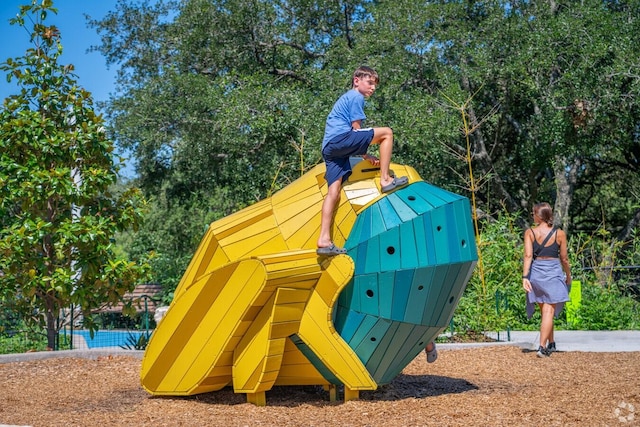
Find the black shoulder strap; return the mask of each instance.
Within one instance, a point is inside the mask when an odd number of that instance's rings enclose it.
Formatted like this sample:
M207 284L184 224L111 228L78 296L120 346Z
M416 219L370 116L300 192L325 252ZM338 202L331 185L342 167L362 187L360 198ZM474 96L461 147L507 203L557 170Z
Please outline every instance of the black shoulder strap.
M556 231L556 227L554 225L550 231L538 248L541 250L546 244L550 238L555 232ZM535 257L537 257L539 252L538 250L538 253L534 253ZM534 235L534 240L535 238L535 233Z

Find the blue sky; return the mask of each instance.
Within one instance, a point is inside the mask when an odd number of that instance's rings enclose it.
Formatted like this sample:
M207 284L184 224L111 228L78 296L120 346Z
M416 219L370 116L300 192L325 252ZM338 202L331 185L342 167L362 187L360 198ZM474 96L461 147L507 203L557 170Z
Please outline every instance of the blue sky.
M58 10L58 14L50 14L44 22L49 25L56 25L60 31L63 50L62 56L58 59L60 64L73 64L80 86L91 92L95 102L107 100L109 96L115 89L115 68L108 69L104 57L98 52L87 52L89 48L100 44L100 39L95 30L87 27L87 20L84 15L88 15L93 19L101 19L111 10L115 8L116 0L54 0L53 4ZM22 56L30 46L28 33L21 27L9 24L9 20L17 15L20 6L30 4L30 0L0 0L0 39L4 41L0 48L0 62L4 62L9 58ZM0 103L9 95L17 93L17 85L6 82L6 74L0 73ZM121 171L121 175L129 178L134 176L133 168L129 164Z
M94 101L102 101L107 99L110 92L114 91L115 69L107 69L105 58L98 52L86 53L92 45L98 45L101 41L94 29L87 28L85 13L95 19L103 18L115 5L115 0L54 0L54 5L58 10L58 14L49 15L45 22L50 25L56 25L59 29L62 37L63 53L60 59L60 64L73 64L81 86L93 93ZM24 29L16 25L10 25L8 21L18 13L20 5L30 4L30 0L1 0L0 5L0 38L4 41L0 50L0 63L11 57L22 56L29 47L29 36ZM1 74L0 83L0 99L4 99L8 95L16 93L15 86L6 82L5 74Z

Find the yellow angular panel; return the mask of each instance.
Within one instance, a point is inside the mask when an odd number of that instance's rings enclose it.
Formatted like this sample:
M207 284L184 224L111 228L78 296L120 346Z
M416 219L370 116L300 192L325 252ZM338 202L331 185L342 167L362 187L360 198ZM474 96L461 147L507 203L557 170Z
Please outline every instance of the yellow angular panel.
M331 321L332 304L328 304L319 294L334 293L336 299L340 292L348 282L353 273L354 265L352 260L346 255L338 255L328 261L324 272L310 298L300 324L299 336L320 359L327 368L348 387L354 390L375 390L378 386L355 353L340 336L335 330Z
M173 302L162 321L162 328L157 328L150 340L142 362L141 383L144 388L154 394L189 395L209 373L216 364L217 359L221 356L245 313L264 285L266 276L262 263L256 260L246 260L219 270L201 279L185 291L181 297ZM234 288L228 287L211 286L210 282L215 284L217 276L228 277L228 281L236 281L243 286Z
M232 242L225 242L225 251L231 259L237 259L245 258L262 253L272 253L284 251L288 249L285 242L282 237L275 228L268 228L256 233L257 229L252 228L245 239Z
M211 224L211 227L219 240L226 238L251 226L265 219L269 219L272 215L272 205L270 200L266 199L222 219L218 220Z
M297 230L287 238L287 244L293 248L312 248L315 250L320 228L320 212L321 207L317 207L318 211L315 216L311 218Z
M324 182L325 165L323 163L315 166L299 178L286 186L287 191L280 191L274 194L271 198L274 204L279 204L289 199L297 194L303 193L310 188L318 189Z
M277 372L280 367L285 348L286 335L277 335L276 331L281 330L274 327L279 321L299 321L302 315L303 309L298 301L306 301L309 294L309 290L279 288L256 318L242 340L236 348L234 354L233 378L234 390L238 392L253 393L271 388L277 377Z
M241 223L242 227L234 233L224 236L224 237L217 233L219 244L227 249L229 245L246 242L256 236L262 235L266 236L261 240L265 241L269 240L272 236L278 232L278 227L273 216L269 210L269 215L262 218L258 218L254 221L248 221ZM252 248L251 243L246 243L245 246Z
M274 210L283 238L288 239L302 228L304 228L322 207L323 199L318 191L314 196L301 201L298 205L290 205L286 206L286 209L276 209ZM287 218L279 218L278 213L282 212L285 211L288 216Z
M187 269L180 281L174 293L175 298L179 296L187 285L193 283L199 277L206 273L208 268L216 268L228 263L229 259L220 248L212 230L209 228L206 233Z

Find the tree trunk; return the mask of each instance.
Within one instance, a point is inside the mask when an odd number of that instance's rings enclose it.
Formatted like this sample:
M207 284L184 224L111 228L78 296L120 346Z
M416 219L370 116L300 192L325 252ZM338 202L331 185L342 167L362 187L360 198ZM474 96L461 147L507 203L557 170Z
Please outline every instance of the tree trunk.
M631 238L632 233L634 229L640 226L640 209L638 209L632 218L621 231L617 237L617 240L624 242Z
M57 311L54 309L55 305L53 301L47 301L46 323L47 339L47 344L48 350L57 350Z
M555 181L557 193L554 209L554 219L556 224L567 232L569 232L570 225L569 220L569 210L572 202L572 198L577 178L577 171L580 164L580 160L574 159L571 164L568 164L567 159L557 156L555 160L554 169Z

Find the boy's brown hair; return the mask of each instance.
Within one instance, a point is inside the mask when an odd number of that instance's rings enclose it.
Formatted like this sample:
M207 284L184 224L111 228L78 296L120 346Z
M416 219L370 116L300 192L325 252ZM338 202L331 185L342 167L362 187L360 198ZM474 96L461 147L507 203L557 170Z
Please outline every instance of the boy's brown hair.
M360 67L356 69L353 75L352 80L352 85L355 78L359 78L361 79L366 77L370 77L374 79L376 84L380 83L379 82L379 77L376 71L373 69L367 66L360 66Z

